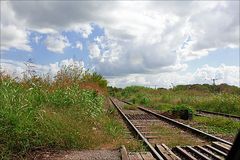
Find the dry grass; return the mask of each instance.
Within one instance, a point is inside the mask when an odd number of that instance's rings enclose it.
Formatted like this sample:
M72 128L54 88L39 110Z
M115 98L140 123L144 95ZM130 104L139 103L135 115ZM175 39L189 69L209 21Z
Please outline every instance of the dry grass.
M150 126L150 131L157 132L160 134L155 134L159 136L159 139L155 142L158 143L163 143L170 147L173 147L178 145L182 146L191 145L198 145L207 143L205 141L198 138L194 136L193 135L183 131L180 129L173 127L172 127L167 124L160 124L162 125L157 124L159 125L154 125Z
M125 104L127 105L125 105L121 108L128 110L134 110L138 109L138 105L133 104L131 105Z

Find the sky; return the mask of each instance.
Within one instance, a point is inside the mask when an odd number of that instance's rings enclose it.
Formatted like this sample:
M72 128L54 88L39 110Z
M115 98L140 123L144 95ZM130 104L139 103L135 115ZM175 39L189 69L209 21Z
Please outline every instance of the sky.
M24 63L30 59L34 62L36 71L40 74L50 73L54 75L65 65L75 64L81 67L95 71L103 75L108 81L110 85L118 87L125 87L131 85L136 85L164 87L168 88L180 84L193 84L197 83L202 84L206 83L211 84L213 78L217 78L216 84L226 83L230 85L240 86L239 78L240 70L239 63L240 59L239 54L239 1L126 1L0 1L1 5L1 70L13 76L21 77L26 67Z

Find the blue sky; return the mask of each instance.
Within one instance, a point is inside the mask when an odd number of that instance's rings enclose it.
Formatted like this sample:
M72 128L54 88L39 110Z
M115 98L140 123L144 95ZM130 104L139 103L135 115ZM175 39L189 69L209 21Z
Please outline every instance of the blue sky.
M51 74L55 74L61 67L61 65L68 65L75 61L86 68L90 68L104 75L111 85L122 87L129 85L157 85L163 87L168 87L172 83L178 84L199 83L206 83L205 79L213 77L216 75L221 75L221 80L217 83L227 83L233 85L239 86L239 1L201 1L197 2L193 1L188 1L183 5L176 1L166 2L168 1L136 2L121 1L113 2L69 2L65 1L59 2L46 2L48 1L36 2L27 1L25 2L1 2L1 66L4 71L11 73L17 73L24 70L24 64L30 57L37 66L41 72L56 71Z
M22 50L14 49L16 48L11 48L7 51L1 51L5 54L2 54L2 58L5 59L10 59L12 60L25 62L29 59L31 58L34 62L35 63L39 64L46 65L50 63L54 63L65 59L69 59L71 58L76 60L80 60L86 62L87 64L89 60L88 55L88 47L89 43L93 42L93 41L95 37L104 35L104 30L99 27L96 25L92 25L93 29L92 33L89 35L87 39L82 36L82 34L74 32L62 32L62 35L66 36L72 45L64 49L64 53L57 53L47 50L46 45L45 46L44 42L46 39L47 35L36 32L30 32L29 41L29 45L31 46L32 50L31 52ZM81 51L79 48L75 48L74 43L78 41L82 42L83 48ZM41 37L38 42L39 43L36 43L35 38L37 37Z

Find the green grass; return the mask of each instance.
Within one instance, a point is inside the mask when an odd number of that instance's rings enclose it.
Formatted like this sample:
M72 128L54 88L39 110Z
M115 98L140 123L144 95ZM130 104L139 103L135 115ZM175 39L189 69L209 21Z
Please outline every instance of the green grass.
M158 110L162 112L164 112L168 111L172 108L173 108L174 105L166 103L159 103L156 105L152 104L149 106L154 106L153 109Z
M134 110L138 109L138 105L134 104L130 105L127 104L123 106L123 109L130 110Z
M17 81L5 75L1 75L0 88L0 105L0 159L10 159L14 158L23 159L27 153L37 149L93 149L105 144L111 143L121 135L122 129L119 123L110 114L105 111L106 100L105 93L106 88L105 81L100 75L88 73L84 74L70 68L65 68L50 82L43 78L35 76Z
M124 89L110 88L110 93L114 92L114 94L117 98L127 100L146 107L150 107L157 110L161 112L166 112L170 113L173 108L180 105L185 105L190 107L193 111L198 109L203 110L218 112L236 115L240 116L240 88L234 86L222 85L215 86L209 85L189 85L185 86L177 86L172 89L155 89L147 88L139 86L131 86ZM229 120L225 118L219 117L215 118L215 116L211 118L205 117L193 117L193 121L184 121L187 123L193 124L194 127L199 127L204 130L210 133L223 136L232 139L236 135L240 128L239 122L234 122L233 120ZM144 103L143 99L147 99Z
M127 87L127 88L119 90L115 89L109 92L111 93L115 91L114 95L118 98L128 100L137 104L145 105L147 107L151 107L165 111L171 108L172 106L180 104L185 104L190 106L195 109L199 109L218 112L232 114L240 116L240 89L236 87L230 86L226 86L222 85L216 86L217 89L223 87L222 91L216 92L212 86L206 85L193 86L193 89L189 89L183 86L168 90L164 89L160 89L154 90L156 89L147 88L136 86Z
M198 116L196 117L195 117L194 121L197 122L198 126L197 124L196 127L203 129L209 132L209 133L218 134L228 135L235 136L238 132L240 129L240 123L237 121L221 117L202 117Z

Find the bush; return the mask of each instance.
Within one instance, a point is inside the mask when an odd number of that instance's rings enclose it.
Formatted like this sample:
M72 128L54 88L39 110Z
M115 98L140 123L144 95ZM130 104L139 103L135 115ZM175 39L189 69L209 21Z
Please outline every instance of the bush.
M186 105L182 104L181 105L177 105L171 109L171 113L176 116L180 118L185 120L190 119L192 119L193 115L194 112L192 108Z
M140 104L147 105L149 104L150 100L150 99L146 97L142 97L140 100Z

